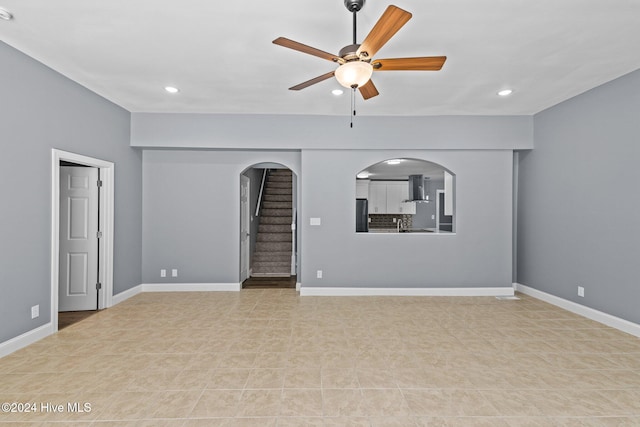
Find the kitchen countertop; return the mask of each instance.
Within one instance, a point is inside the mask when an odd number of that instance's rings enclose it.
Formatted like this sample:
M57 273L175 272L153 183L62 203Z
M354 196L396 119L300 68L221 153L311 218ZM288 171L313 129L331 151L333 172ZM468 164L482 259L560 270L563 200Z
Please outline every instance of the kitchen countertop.
M401 230L400 232L395 228L384 228L380 229L374 228L370 228L368 233L381 234L385 233L387 234L391 233L400 234L412 234L416 233L433 234L455 234L448 231L439 231L434 228L427 228L409 229Z

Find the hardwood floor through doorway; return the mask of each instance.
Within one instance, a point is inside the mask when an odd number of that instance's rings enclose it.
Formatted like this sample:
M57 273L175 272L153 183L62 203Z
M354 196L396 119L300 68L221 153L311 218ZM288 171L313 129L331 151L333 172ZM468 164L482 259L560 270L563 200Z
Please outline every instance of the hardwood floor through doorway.
M98 312L96 311L73 311L69 312L58 312L58 330L61 330L76 323L89 317Z
M252 277L244 281L242 285L242 289L285 289L296 288L296 276L288 276L284 277Z

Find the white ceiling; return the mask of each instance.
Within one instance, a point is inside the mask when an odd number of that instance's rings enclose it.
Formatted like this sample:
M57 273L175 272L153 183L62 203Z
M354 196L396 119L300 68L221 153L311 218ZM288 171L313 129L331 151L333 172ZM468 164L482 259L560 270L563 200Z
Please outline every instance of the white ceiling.
M333 63L270 43L280 35L335 54L352 40L351 15L340 0L274 0L214 1L120 0L98 1L76 0L0 0L0 6L15 14L12 21L0 20L0 39L130 111L135 112L187 112L348 115L350 110L349 92L337 98L329 92L339 86L333 78L298 92L288 91L289 87L333 70ZM447 55L448 59L441 72L378 72L373 76L380 95L368 101L357 100L358 115L430 115L463 114L490 115L532 114L608 81L640 68L640 0L368 0L358 17L358 43L363 39L390 2L412 13L414 17L377 53L376 58ZM515 91L509 98L497 97L496 91L508 87ZM180 93L171 96L162 89L169 84L180 88Z

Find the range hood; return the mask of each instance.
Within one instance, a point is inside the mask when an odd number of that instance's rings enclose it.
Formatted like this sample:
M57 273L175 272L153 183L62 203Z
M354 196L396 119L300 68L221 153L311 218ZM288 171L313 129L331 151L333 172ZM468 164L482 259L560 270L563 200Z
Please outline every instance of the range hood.
M425 190L426 183L423 175L409 175L408 179L409 191L409 199L406 201L417 202L429 202L428 194Z

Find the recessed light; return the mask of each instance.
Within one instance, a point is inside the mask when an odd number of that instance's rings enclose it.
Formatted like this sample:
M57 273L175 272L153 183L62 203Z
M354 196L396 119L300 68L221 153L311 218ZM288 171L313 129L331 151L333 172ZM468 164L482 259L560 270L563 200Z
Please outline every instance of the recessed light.
M8 21L13 19L13 14L6 10L7 9L0 8L0 19L6 20Z
M169 86L167 86L164 88L166 92L173 94L178 93L179 91L179 89L175 87Z
M361 179L365 179L369 178L370 174L368 172L364 171L357 174L357 178Z
M401 163L401 160L399 159L391 159L386 161L386 163L389 165L396 165Z
M503 97L511 95L513 92L513 90L509 89L503 89L497 93L498 95Z
M336 96L342 95L344 93L343 90L339 89L335 89L331 91L332 94Z

